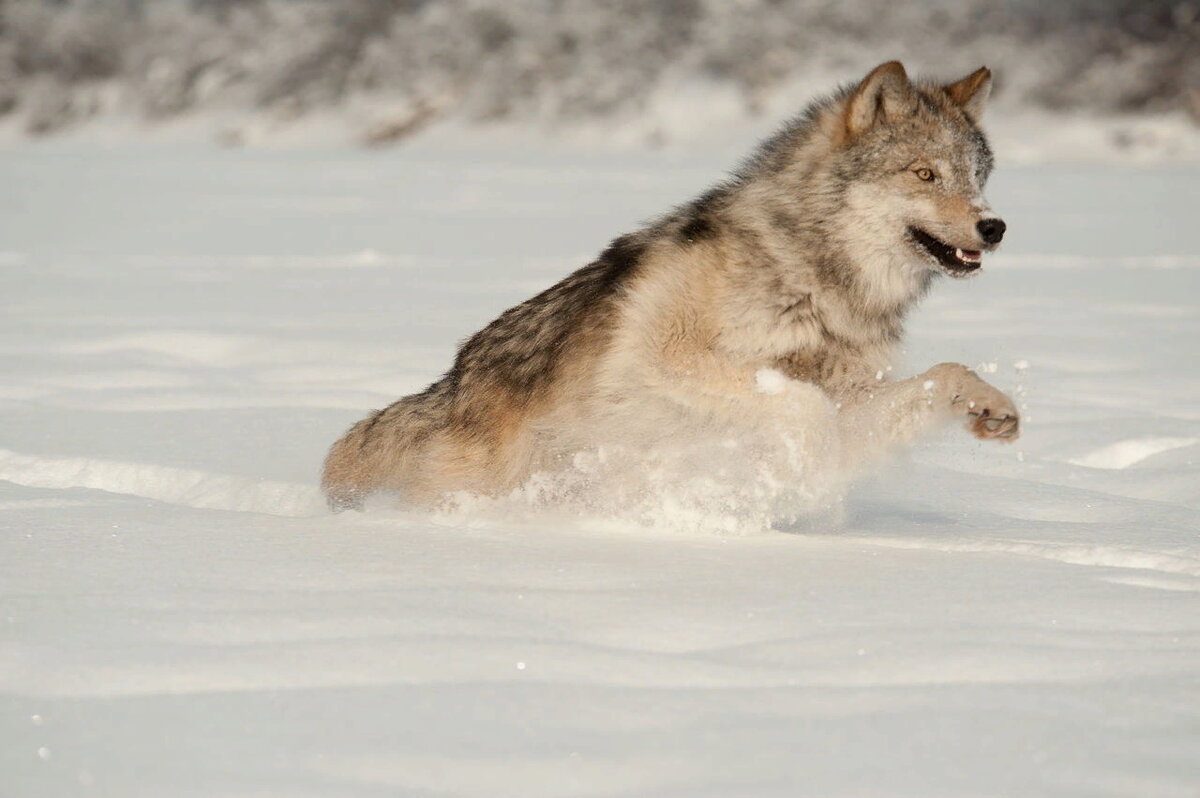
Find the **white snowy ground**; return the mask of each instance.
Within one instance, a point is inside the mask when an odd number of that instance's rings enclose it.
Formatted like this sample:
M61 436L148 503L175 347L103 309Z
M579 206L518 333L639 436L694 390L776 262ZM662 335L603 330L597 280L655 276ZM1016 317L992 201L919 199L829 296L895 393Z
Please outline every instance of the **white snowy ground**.
M733 153L591 155L447 148L429 140L399 151L224 151L186 146L8 145L0 154L0 796L727 796L1200 796L1200 296L1197 167L1001 166L990 194L1011 225L1006 250L974 281L941 284L913 320L904 371L951 359L982 366L1026 407L1024 438L1014 447L987 446L949 431L852 493L845 523L742 536L656 532L595 521L435 519L396 512L327 516L313 485L324 449L355 418L425 384L448 365L454 344L510 304L582 264L611 237L702 188L731 163Z

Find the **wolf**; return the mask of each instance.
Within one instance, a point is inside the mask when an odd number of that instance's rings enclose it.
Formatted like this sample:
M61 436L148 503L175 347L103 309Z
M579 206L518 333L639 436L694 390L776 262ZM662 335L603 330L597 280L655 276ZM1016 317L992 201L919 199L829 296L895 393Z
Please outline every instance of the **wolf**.
M939 277L966 278L980 271L984 254L997 248L1007 229L983 196L994 158L980 123L993 78L985 66L951 83L910 79L901 63L892 60L813 104L761 145L731 178L634 232L616 238L593 262L504 313L463 343L449 371L432 385L362 419L332 446L324 465L322 486L334 511L358 507L375 491L395 492L405 506L431 507L454 492L499 496L574 452L603 442L607 434L631 434L652 446L682 431L764 423L821 426L838 454L830 468L867 463L939 424L959 419L976 438L1012 442L1020 432L1014 402L963 364L942 363L906 380L889 376L907 314ZM824 409L802 399L815 393L826 401Z

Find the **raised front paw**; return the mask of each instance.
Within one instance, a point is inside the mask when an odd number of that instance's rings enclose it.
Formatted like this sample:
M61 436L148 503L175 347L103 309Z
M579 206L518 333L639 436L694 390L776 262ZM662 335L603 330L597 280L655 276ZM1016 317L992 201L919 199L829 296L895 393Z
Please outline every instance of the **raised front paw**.
M997 439L1007 442L1015 441L1019 436L1019 416L1006 398L1005 406L993 408L985 408L978 413L969 412L970 419L966 428L979 439Z
M996 439L1008 442L1016 440L1019 436L1019 416L1015 407L1008 397L996 388L976 377L975 384L968 384L961 395L955 397L951 402L968 416L967 429L979 439Z
M935 378L949 400L952 411L967 416L967 430L980 439L997 439L1008 443L1019 438L1020 429L1019 415L1011 400L1001 391L983 380L974 372L959 364L940 364L926 373Z

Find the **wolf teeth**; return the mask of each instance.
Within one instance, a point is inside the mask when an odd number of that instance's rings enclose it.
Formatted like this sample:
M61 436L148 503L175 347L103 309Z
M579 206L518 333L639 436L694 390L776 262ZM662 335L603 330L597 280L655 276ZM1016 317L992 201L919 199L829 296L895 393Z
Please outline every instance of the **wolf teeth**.
M955 255L959 260L966 262L977 262L982 259L980 255L976 254L968 255L960 248L956 248Z

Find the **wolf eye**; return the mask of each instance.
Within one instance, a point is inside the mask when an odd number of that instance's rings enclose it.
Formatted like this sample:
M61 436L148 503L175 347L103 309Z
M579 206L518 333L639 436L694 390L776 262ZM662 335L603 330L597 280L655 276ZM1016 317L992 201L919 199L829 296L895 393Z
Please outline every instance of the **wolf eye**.
M935 178L934 172L928 168L919 168L914 171L917 177L923 181L929 182Z

